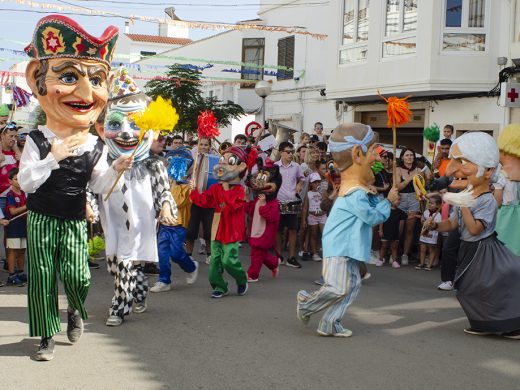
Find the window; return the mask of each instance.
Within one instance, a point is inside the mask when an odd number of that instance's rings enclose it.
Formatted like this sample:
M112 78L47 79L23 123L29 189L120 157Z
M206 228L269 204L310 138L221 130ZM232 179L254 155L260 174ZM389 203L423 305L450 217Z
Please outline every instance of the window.
M366 60L368 51L369 17L369 0L344 0L343 5L343 27L342 46L339 55L339 63L342 64Z
M140 54L142 58L145 58L156 55L158 53L154 52L146 51L141 51Z
M490 2L485 0L445 0L445 20L444 24L442 48L445 51L451 51L482 52L486 50L486 30L487 26L486 19L489 12L487 8Z
M294 67L295 36L284 38L278 40L278 66L284 66L293 69ZM294 74L293 70L283 70L279 69L278 71L277 80L281 80L292 79Z
M242 62L254 64L258 66L263 66L264 64L265 38L244 38L242 44ZM241 78L245 80L263 80L263 68L242 66L241 71ZM243 87L254 87L254 83L241 85Z
M418 15L417 12L417 6L418 0L386 0L385 36L382 47L383 53L383 57L390 57L409 54L414 54L416 51L416 35Z

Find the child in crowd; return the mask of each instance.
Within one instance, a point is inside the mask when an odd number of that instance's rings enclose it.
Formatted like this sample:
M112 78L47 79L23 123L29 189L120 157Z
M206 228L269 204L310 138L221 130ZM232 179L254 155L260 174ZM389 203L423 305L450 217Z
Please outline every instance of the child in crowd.
M326 175L327 175L327 164L325 160L321 160L316 163L317 171L315 171L319 174L321 182L320 181L318 192L323 193L327 191L329 184L329 182Z
M318 233L322 234L327 217L326 212L321 209L321 203L323 199L323 193L319 191L322 181L319 173L314 172L309 175L309 190L304 201L302 215L301 225L304 230L308 224L310 234L310 244L312 255L312 261L321 261L322 259L318 253L317 246Z
M0 225L3 226L7 226L9 222L5 217L3 213L1 207L0 209ZM7 270L7 259L5 262L4 269ZM0 282L0 287L3 287L4 285L4 284L1 280Z
M430 271L432 268L436 259L437 253L438 231L433 231L425 232L424 229L421 233L419 241L420 245L420 263L414 268L417 270L422 270L422 269ZM442 199L439 193L432 193L427 196L428 200L427 205L427 210L424 211L422 219L423 226L426 220L433 220L436 224L442 221L441 209L442 205ZM425 261L427 253L429 260L428 265L426 265Z
M378 267L384 266L385 259L389 245L391 249L391 258L389 262L393 268L400 268L400 263L396 260L398 259L399 239L402 233L407 216L406 212L405 212L399 208L400 198L396 198L391 204L390 217L383 223L379 225L379 235L381 239L380 258L375 264Z
M7 225L6 232L6 246L8 270L9 274L6 284L20 287L24 286L27 281L27 277L24 271L25 261L25 251L27 246L26 242L27 234L27 217L24 215L17 218ZM26 212L27 210L26 204L27 200L25 193L21 190L17 179L18 173L18 168L13 168L9 173L9 181L11 188L6 197L7 207L6 205L7 217L10 219Z

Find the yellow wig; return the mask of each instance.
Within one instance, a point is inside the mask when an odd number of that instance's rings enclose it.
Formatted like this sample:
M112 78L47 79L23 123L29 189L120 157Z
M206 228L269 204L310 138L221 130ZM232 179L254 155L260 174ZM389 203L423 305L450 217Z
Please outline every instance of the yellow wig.
M500 151L520 158L520 124L510 124L503 129L498 138L498 146Z

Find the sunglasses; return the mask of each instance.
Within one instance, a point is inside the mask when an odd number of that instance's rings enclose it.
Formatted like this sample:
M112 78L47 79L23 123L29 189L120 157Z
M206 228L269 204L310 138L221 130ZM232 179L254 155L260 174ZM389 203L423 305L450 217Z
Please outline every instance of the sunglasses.
M284 150L283 152L290 154L294 154L294 150Z
M17 126L15 122L10 122L1 129L0 132L1 133L3 134L4 132L13 130L17 131L20 127Z

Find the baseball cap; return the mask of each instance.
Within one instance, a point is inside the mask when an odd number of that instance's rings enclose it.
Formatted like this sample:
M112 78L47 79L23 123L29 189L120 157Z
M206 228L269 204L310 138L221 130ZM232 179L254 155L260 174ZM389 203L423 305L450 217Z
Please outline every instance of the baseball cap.
M321 177L320 176L317 172L314 172L309 175L309 182L312 183L316 181L321 181Z

